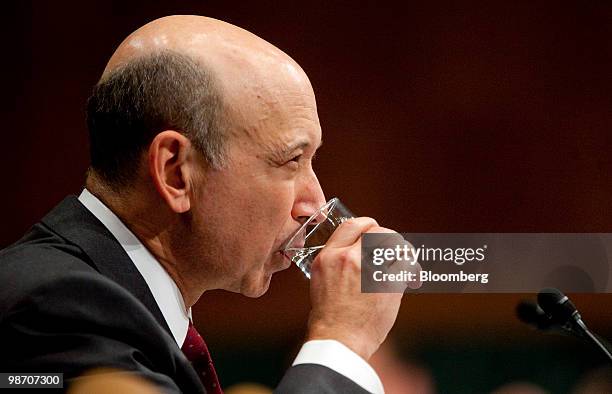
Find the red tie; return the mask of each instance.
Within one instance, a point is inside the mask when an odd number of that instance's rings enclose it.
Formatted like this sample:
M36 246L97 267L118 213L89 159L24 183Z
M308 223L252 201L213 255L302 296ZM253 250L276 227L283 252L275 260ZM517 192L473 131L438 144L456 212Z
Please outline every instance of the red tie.
M187 358L192 364L199 376L206 390L207 394L221 394L223 393L220 386L216 372L213 365L209 351L203 339L190 321L185 341L181 349Z

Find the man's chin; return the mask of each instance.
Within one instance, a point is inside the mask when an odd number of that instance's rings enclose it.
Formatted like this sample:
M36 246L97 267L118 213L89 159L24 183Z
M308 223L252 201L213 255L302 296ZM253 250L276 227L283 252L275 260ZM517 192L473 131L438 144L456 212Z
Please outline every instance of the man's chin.
M253 282L256 283L251 283L247 286L243 287L240 292L243 295L252 298L258 298L264 295L268 290L270 285L272 274L264 274L259 280Z

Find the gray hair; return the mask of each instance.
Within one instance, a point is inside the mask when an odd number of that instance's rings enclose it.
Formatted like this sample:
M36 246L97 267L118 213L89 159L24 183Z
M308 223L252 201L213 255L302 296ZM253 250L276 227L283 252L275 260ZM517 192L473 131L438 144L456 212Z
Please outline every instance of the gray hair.
M226 137L223 129L226 122L221 95L210 71L189 56L166 50L135 59L105 74L95 87L87 103L87 122L90 138L91 171L117 192L131 184L137 172L142 154L157 134L165 130L176 130L187 137L212 168L220 168L224 162L224 144Z

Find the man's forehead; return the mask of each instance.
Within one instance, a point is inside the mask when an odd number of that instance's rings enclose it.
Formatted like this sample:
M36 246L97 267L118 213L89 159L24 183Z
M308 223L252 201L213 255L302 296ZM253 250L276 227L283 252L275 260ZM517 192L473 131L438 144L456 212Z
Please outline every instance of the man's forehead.
M238 110L238 119L242 122L236 124L236 130L243 136L237 136L244 142L271 152L280 153L290 152L299 149L311 148L317 149L321 142L321 130L314 100L312 95L300 94L289 94L282 92L285 94L270 95L271 99L267 100L262 92L258 99L245 100Z

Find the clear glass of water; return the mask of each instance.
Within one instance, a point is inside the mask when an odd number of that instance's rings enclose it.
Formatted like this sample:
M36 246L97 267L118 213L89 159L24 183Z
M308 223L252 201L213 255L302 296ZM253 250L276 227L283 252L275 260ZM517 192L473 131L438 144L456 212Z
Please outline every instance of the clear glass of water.
M297 265L307 278L310 279L311 265L317 255L324 246L331 235L341 223L356 216L351 211L342 204L338 198L332 198L307 220L285 244L283 248L283 254Z

